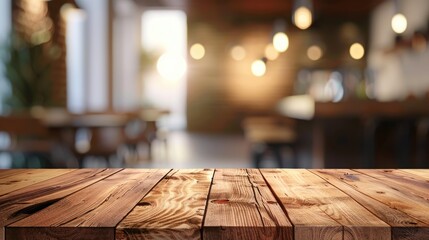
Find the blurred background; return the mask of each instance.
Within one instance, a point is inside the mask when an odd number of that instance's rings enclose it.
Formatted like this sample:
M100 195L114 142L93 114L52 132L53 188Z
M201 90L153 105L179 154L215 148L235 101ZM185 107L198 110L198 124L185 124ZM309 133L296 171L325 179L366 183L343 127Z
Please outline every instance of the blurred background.
M100 0L0 0L0 168L127 167L164 168L245 167L332 168L424 168L429 166L429 51L427 46L429 29L429 0L362 0L358 1L326 0Z

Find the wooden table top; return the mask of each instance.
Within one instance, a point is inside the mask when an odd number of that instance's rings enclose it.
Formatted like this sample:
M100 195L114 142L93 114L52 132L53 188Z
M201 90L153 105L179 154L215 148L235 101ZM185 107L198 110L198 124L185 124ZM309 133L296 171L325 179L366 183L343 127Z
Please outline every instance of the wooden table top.
M13 170L0 170L0 239L118 239L304 239L372 239L376 240L407 239L429 239L429 170L353 170L261 169L62 169L40 170L17 169Z

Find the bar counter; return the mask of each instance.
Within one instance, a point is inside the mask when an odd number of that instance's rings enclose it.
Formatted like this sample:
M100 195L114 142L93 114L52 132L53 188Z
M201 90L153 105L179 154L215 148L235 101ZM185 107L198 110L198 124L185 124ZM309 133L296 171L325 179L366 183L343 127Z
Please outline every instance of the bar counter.
M366 170L356 169L168 169L13 169L0 171L0 239L103 239L286 239L372 239L376 240L407 239L429 239L429 170L391 169Z

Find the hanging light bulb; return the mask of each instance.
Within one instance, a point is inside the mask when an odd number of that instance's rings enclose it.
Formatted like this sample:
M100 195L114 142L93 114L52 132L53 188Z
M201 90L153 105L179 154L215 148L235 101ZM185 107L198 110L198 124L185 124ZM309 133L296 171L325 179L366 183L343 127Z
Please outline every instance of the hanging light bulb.
M395 11L395 15L392 17L391 22L391 26L394 32L398 34L404 33L407 28L407 21L406 17L402 14L401 13L401 9L400 5L399 0L393 0L394 2L393 1Z
M273 26L272 44L267 45L266 50L265 48L266 57L270 60L276 59L277 57L273 51L273 50L279 53L285 52L288 49L289 45L289 39L286 33L286 24L287 24L285 19L278 19L274 21Z
M401 13L397 13L392 17L391 24L392 28L395 33L400 34L404 32L407 28L407 21L406 17L402 14Z
M265 75L266 69L266 64L264 60L262 59L258 59L253 62L251 66L251 71L254 76L261 77L264 75Z
M312 23L313 19L312 12L312 4L311 0L296 0L295 3L295 10L293 14L293 23L299 28L303 30L304 30L310 27Z
M273 45L275 49L279 52L284 52L288 49L289 45L289 40L288 36L284 33L283 32L279 32L275 34L273 38Z

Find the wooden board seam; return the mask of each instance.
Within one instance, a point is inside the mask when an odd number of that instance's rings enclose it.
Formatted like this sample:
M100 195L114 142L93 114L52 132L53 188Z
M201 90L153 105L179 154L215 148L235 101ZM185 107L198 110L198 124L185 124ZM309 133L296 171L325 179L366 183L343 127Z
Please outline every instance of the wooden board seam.
M315 170L307 170L322 179L331 185L345 194L358 204L364 208L374 216L381 221L385 223L390 226L390 231L392 234L393 237L393 226L387 222L380 218L374 213L369 209L354 198L345 192L345 191L331 183L322 177L320 176L315 172L312 172ZM378 202L387 206L387 205L382 202L381 202L374 198L357 190L355 190L362 194ZM348 185L353 188L354 187L349 185L351 184L346 183L344 183ZM355 170L351 169L349 170L353 171ZM343 232L344 230L344 225L343 227ZM344 236L344 233L343 234Z
M426 223L424 224L429 224L429 222L426 222L414 217L403 211L399 208L396 208L397 211L399 211L408 216L416 221ZM350 170L359 174L362 174L368 177L375 178L373 179L380 180L368 174L363 171L362 172L354 169L350 169ZM376 201L380 202L380 203L385 205L389 207L391 207L387 205L387 204L374 198L371 196L357 190L359 192ZM415 175L418 180L419 178L422 179L419 176ZM405 173L410 174L412 173L410 173L403 171ZM370 211L372 213L369 209L366 210ZM347 183L349 186L351 185ZM389 224L389 226L393 227ZM413 175L414 177L414 174L412 174ZM359 201L358 203L360 204ZM387 221L386 223L388 224ZM364 205L363 207L365 207Z
M212 175L210 184L207 196L206 201L204 212L201 224L200 233L201 239L204 239L203 232L204 234L204 224L207 213L208 206L209 202L209 199L212 188L213 183L215 174L217 169L215 168L213 169L213 173Z
M52 203L45 207L43 208L46 208L65 198L66 198L84 189L109 177L123 170L124 169L118 169L112 173L100 178L99 180L93 182L93 183L81 188L75 190L77 191L71 192L57 199L52 199L51 201ZM29 215L22 218L15 219L11 220L7 225L2 226L4 231L2 236L0 236L0 240L5 238L5 232L6 228L18 222L27 218L28 217L32 216L33 215ZM39 182L35 184L34 185L44 183L42 182L49 181L50 181L55 178L60 176L56 176L56 177L45 180L45 181ZM67 174L71 174L81 170L77 169L76 170L65 173ZM105 171L110 170L107 168L103 168L102 171L97 173L98 174ZM17 191L21 190L22 189L18 189ZM32 185L30 185L30 186L34 186ZM13 213L16 214L16 213L17 212ZM62 176L64 175L59 175Z
M342 230L342 234L343 240L345 237L345 232L346 230L344 224L343 224L336 219L332 218L328 213L327 215L325 211L322 211L325 215L340 225ZM330 183L325 179L319 176L308 169L305 170L315 175L319 178L323 180L325 182L337 189L339 189L338 188ZM354 201L357 202L354 198L350 198ZM344 193L345 192L340 189L340 191ZM349 195L345 193L348 197L350 197ZM380 219L377 216L375 217L378 219ZM370 213L374 215L371 211ZM361 205L360 203L357 204Z
M154 184L152 188L149 189L147 193L143 196L142 197L139 201L139 202L151 192L165 177L166 176L174 169L170 169L163 177L159 179L159 181L155 184ZM119 221L118 222L115 226L114 228L116 231L117 226L133 211L136 206L138 206L138 202L133 208L131 208L129 212L123 216L123 218Z
M52 200L51 199L52 203L45 207L45 208L50 206L61 200L70 196L84 189L109 177L124 170L125 169L121 169L117 171L100 179L89 185L77 190L76 191L62 197L63 198L54 199L56 200ZM25 216L23 219L19 219L15 221L11 222L8 224L3 227L5 228L13 224L26 218ZM106 167L103 171L107 170L107 168ZM70 172L73 172L78 171L76 170L72 171ZM27 216L28 217L32 215ZM47 180L49 180L48 178Z
M292 226L292 236L295 236L295 226L293 222L289 216L287 210L280 199L276 194L272 187L269 183L265 177L266 176L262 173L261 169L258 169L259 172L270 190L272 194L276 200L283 212L286 216L286 217L291 224Z

